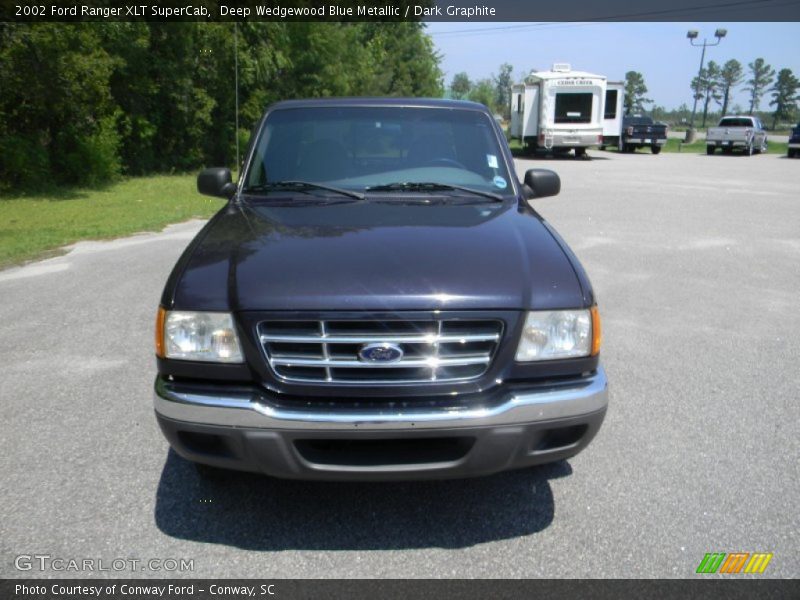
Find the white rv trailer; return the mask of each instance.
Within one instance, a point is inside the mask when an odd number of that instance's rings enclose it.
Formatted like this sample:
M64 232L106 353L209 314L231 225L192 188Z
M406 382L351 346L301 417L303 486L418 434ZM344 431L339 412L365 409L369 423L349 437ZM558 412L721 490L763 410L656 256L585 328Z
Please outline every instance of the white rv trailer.
M602 143L603 129L603 112L606 88L606 77L579 71L572 71L570 64L558 63L549 71L532 72L527 83L512 86L511 101L511 119L510 136L520 140L531 149L541 148L549 151L564 152L574 148L577 156L584 155L587 147L598 146Z
M603 131L603 137L602 146L618 146L622 128L624 92L625 82L608 82L605 97L604 108Z

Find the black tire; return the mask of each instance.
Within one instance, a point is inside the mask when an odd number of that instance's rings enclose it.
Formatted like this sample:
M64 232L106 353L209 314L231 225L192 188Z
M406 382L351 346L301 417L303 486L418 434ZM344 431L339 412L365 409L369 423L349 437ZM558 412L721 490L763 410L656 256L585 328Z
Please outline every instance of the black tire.
M787 151L787 157L790 158L794 158L796 155L796 151L795 149L789 148Z
M626 145L623 138L621 136L618 142L618 152L621 153L625 153L626 151Z
M657 155L661 153L662 147L658 145L653 145L652 147L651 145L651 150L652 154Z
M575 151L575 157L578 158L586 158L587 156L586 152L586 148L582 147L578 147L574 149Z
M752 156L754 152L754 149L752 140L751 140L744 150L744 155L747 156Z
M707 150L707 155L713 155L715 152L715 147L713 146L707 146L706 152Z

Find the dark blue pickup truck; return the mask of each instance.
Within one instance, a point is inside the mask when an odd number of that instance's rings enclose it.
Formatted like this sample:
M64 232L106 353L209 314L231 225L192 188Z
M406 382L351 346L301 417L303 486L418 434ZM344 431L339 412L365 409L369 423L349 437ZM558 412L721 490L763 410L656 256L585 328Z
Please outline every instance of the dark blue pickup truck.
M619 145L619 151L625 153L633 153L639 148L650 147L652 154L659 154L667 142L668 126L663 123L656 122L649 116L625 116L623 119Z
M800 122L793 130L789 138L787 154L789 158L800 156Z
M486 107L471 102L407 99L331 99L281 102L269 108L254 134L237 184L227 168L208 169L198 176L199 192L224 198L226 203L191 242L175 266L163 291L156 324L155 413L164 434L179 455L204 466L256 471L279 477L309 479L386 479L459 477L485 474L568 458L585 448L601 426L607 407L607 380L599 362L600 320L591 284L576 257L552 227L528 205L532 199L558 194L561 182L554 172L532 168L520 183L502 131Z

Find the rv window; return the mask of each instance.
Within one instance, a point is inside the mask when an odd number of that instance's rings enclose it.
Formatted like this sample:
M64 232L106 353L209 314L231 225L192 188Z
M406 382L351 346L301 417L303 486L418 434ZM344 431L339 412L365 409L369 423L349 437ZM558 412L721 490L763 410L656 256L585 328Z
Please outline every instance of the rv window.
M618 90L607 90L605 100L604 119L615 119L617 116L617 108Z
M555 109L555 123L587 123L591 122L591 118L593 97L593 93L558 93L556 96Z

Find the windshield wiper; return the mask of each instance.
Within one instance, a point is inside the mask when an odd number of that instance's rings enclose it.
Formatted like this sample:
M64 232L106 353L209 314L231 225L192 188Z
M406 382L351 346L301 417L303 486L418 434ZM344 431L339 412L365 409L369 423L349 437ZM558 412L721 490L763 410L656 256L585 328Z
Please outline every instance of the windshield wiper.
M364 189L368 192L379 191L419 191L423 192L428 191L437 191L456 190L478 195L502 202L503 197L497 194L490 192L478 190L464 186L431 182L397 182L393 183L371 186Z
M263 192L267 191L286 190L293 190L301 192L305 192L313 189L317 189L329 191L359 200L363 200L365 196L358 192L311 182L291 180L285 181L275 181L248 187L243 190L243 193Z

